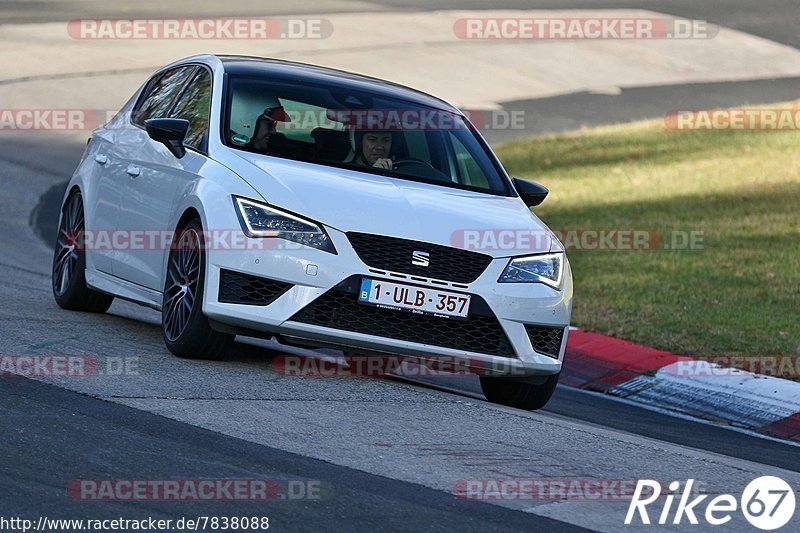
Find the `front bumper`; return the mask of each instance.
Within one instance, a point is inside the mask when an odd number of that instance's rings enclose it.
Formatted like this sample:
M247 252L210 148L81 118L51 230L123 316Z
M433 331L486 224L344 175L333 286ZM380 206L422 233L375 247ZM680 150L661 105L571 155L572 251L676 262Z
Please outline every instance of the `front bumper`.
M335 255L280 239L253 239L253 247L263 249L208 250L203 312L214 322L234 328L266 333L338 347L350 352L395 353L425 358L446 357L460 360L494 374L533 375L548 375L560 372L567 340L567 331L571 313L572 283L570 271L566 268L563 290L557 291L543 284L498 284L497 280L508 262L507 258L494 259L474 282L464 284L452 283L371 268L360 259L344 233L326 228L337 250ZM461 342L456 348L442 345L435 335L422 334L418 337L430 342L420 342L408 337L400 339L382 335L380 323L374 328L330 327L317 320L309 319L307 311L324 296L345 289L349 280L356 280L363 276L471 294L483 303L475 309L495 320L510 346L502 356ZM226 270L279 281L292 285L267 305L249 305L219 302L221 273ZM557 356L536 352L525 325L561 327L563 331ZM405 320L403 311L385 311ZM459 321L453 321L447 328L459 327ZM428 334L424 322L417 325ZM357 294L352 294L352 302L356 305ZM451 320L434 318L435 322Z

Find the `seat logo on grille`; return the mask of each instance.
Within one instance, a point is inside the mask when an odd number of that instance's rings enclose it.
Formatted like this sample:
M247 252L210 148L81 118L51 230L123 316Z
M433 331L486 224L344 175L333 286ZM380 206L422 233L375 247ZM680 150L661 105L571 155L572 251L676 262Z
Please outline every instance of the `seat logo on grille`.
M428 252L420 251L412 251L412 265L418 266L422 266L426 267L429 266L430 260Z

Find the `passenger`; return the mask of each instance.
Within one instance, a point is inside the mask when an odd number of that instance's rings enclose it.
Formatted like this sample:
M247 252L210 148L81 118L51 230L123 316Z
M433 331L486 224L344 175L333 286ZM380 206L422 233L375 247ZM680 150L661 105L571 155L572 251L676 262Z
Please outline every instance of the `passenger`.
M268 102L268 106L264 111L257 119L255 124L253 136L249 144L251 149L262 154L269 155L273 155L277 152L280 152L285 140L285 136L276 132L277 122L288 122L289 120L283 107L275 97Z

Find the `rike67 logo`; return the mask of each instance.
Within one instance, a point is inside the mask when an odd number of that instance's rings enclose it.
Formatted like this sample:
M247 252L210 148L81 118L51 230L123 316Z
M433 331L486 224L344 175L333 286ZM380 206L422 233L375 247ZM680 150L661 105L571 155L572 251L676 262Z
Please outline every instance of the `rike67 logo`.
M794 491L789 484L780 478L772 476L762 476L750 482L743 491L740 500L729 494L720 494L705 502L709 495L699 495L693 494L694 479L688 479L681 489L680 481L674 481L667 486L670 492L665 495L660 512L656 503L662 496L662 485L656 480L639 480L636 487L624 521L626 525L639 522L647 525L651 524L650 512L655 512L652 520L661 525L669 523L676 525L687 522L693 525L699 524L699 518L704 519L707 524L718 526L730 522L737 511L741 512L751 525L761 530L775 530L787 524L793 517L796 503ZM673 506L677 498L677 504Z

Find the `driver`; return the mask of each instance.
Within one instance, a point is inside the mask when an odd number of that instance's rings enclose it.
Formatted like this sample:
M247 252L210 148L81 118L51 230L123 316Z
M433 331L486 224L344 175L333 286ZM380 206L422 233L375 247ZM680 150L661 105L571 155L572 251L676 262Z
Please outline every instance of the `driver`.
M355 148L356 152L352 162L357 164L390 170L394 168L393 162L390 156L393 144L394 136L393 131L368 130L368 131L355 131Z
M389 170L393 170L395 166L392 160L392 149L397 149L400 143L396 135L399 130L399 124L391 123L378 128L356 129L353 137L355 153L351 162L361 165Z

